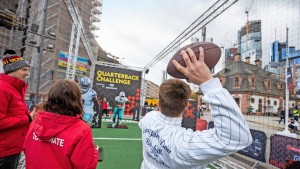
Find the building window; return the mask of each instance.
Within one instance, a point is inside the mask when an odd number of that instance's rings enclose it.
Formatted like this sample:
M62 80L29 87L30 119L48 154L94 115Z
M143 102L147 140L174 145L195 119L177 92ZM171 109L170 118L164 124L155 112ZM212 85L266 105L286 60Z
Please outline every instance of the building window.
M254 87L255 81L255 79L253 78L251 78L251 87Z
M234 79L234 86L239 86L239 78L237 77L235 78Z
M238 106L240 106L240 99L238 98L234 98Z
M276 106L277 105L277 101L274 101L274 105Z
M281 89L283 89L283 85L281 83L280 88Z
M262 99L259 99L258 111L261 112L262 112Z
M254 103L255 101L255 99L253 98L251 98L251 103Z
M267 86L267 90L271 90L271 83L272 82L268 81Z
M267 102L268 106L269 105L271 104L269 99Z

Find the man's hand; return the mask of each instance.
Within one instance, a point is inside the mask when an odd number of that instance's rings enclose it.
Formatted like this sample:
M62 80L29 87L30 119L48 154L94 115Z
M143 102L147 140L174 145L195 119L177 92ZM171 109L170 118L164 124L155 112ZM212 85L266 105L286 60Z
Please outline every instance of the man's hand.
M182 66L175 60L172 61L175 67L188 78L187 81L193 83L200 85L205 82L213 78L209 69L205 63L204 62L204 51L202 47L199 48L200 52L199 60L197 60L195 55L193 51L189 48L188 47L186 51L181 51L181 54L187 66L186 68Z

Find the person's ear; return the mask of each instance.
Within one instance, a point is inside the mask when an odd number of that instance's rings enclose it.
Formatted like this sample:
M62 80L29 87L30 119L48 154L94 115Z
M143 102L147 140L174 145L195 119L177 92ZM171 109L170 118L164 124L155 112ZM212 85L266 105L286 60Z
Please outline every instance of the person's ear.
M160 101L158 99L157 107L160 109Z
M189 105L189 100L187 100L187 106L184 108L187 109Z

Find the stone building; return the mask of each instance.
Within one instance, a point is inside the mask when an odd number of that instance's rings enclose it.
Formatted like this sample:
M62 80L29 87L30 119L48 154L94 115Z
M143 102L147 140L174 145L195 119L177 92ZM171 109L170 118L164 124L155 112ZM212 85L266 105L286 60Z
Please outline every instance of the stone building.
M240 61L240 56L236 54L234 62L227 62L225 68L213 76L219 78L224 88L226 88L233 97L244 114L265 115L277 115L279 110L285 107L285 81L281 80L281 76L264 70L261 67L260 61L258 59L255 64L250 64L250 62L244 62ZM295 106L297 102L296 94L292 92L289 97L289 109ZM196 93L199 94L199 99L202 95L201 89ZM199 104L201 104L200 98L199 100ZM205 106L209 108L208 105Z

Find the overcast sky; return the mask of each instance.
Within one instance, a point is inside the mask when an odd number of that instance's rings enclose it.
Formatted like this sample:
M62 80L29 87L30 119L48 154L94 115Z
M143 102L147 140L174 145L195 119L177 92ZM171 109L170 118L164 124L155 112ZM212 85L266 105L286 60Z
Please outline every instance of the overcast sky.
M185 29L211 6L217 1L211 0L103 0L102 12L98 42L103 49L123 59L121 60L122 64L142 68L147 64ZM246 17L245 10L250 7L249 12L249 20L262 19L262 45L264 58L263 65L267 64L269 60L268 54L271 43L276 39L282 42L285 41L285 29L287 25L290 29L289 43L299 49L300 39L300 28L299 16L300 2L292 0L240 0L235 4L207 25L207 38L213 38L213 42L220 46L230 47L237 42L237 32L246 22ZM167 64L172 55L170 53L167 57L150 69L149 74L146 75L146 79L152 81L157 84L160 84L162 80L162 71L166 69ZM200 39L200 31L194 35Z
M186 0L120 0L116 1L108 0L104 0L99 35L99 42L102 48L116 56L123 58L122 64L138 67L144 67L188 26L202 14L214 1ZM162 80L162 71L166 69L167 64L165 60L153 67L146 76L146 79L152 81L157 84L160 84Z

